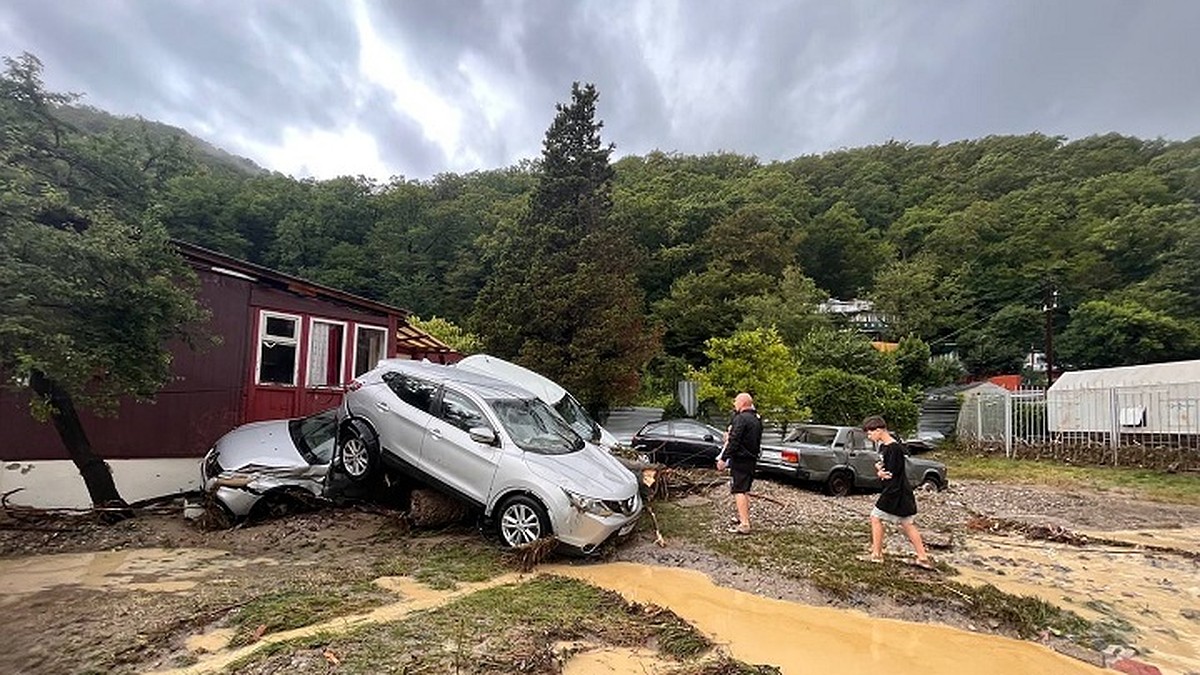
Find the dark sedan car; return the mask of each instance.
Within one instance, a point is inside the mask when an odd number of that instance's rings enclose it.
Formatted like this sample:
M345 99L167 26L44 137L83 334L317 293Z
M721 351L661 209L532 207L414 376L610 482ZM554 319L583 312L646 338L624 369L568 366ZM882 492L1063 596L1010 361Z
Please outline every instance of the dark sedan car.
M633 437L631 443L633 449L647 460L671 466L698 467L713 467L724 443L724 432L714 427L692 419L676 419L647 423Z

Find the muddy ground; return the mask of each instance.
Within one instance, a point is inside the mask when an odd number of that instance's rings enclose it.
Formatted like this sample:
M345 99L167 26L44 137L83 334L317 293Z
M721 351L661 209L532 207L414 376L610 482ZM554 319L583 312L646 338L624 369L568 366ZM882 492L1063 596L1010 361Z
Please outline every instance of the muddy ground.
M416 546L448 547L463 541L474 547L487 538L470 523L414 528L398 514L381 509L346 507L290 516L226 530L203 531L170 507L110 526L99 525L86 518L52 519L4 517L0 524L0 563L13 563L21 557L149 549L209 549L228 552L219 563L189 558L172 570L157 563L113 583L55 585L12 574L0 583L0 607L6 616L4 671L19 673L141 672L193 662L184 639L222 623L250 598L272 592L301 594L344 588L342 610L373 602L369 581L391 570ZM1200 527L1200 507L1149 502L1118 492L1095 492L963 481L940 493L921 493L919 525L932 545L935 559L951 567L971 564L965 541L979 535L967 525L976 516L1064 528L1100 531ZM923 622L937 622L984 632L1004 632L1004 626L984 624L954 609L927 603L899 603L865 592L836 596L805 582L749 568L692 543L669 538L658 546L652 528L646 528L608 554L607 559L692 568L709 574L719 584L777 598L858 609L874 615ZM754 522L759 532L839 522L867 527L866 517L876 497L866 494L834 499L794 485L759 480L755 485ZM677 504L711 512L714 530L723 527L732 505L726 488L718 486L685 496ZM1054 647L1100 665L1105 645L1079 646L1060 641ZM888 540L888 552L899 558L909 553L906 544L892 532ZM65 555L39 562L42 569L79 564ZM103 568L106 560L99 556L87 564ZM130 589L138 583L151 593ZM81 572L63 569L68 577Z

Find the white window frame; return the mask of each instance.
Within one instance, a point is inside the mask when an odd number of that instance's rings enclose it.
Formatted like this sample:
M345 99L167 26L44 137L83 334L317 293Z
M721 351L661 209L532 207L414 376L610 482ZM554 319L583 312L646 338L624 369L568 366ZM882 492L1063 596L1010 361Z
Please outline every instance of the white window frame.
M310 317L308 331L308 345L306 365L305 382L306 387L314 389L337 389L343 386L343 382L345 370L346 340L349 333L347 323L330 319ZM311 374L311 368L315 343L313 326L318 323L334 326L340 326L342 330L342 343L340 353L337 360L338 365L337 378L338 382L334 384L313 385L308 381Z
M295 387L299 385L299 368L301 352L300 348L304 327L303 316L267 310L260 310L259 319L258 335L255 347L255 383L258 385L288 387ZM266 334L268 318L284 319L293 321L296 328L296 336L292 338L285 338L273 341L279 344L294 344L296 351L296 358L294 359L292 384L286 384L274 382L265 382L261 381L262 347L268 336Z
M354 331L354 340L352 352L352 359L350 365L350 379L356 377L360 374L355 372L358 361L358 348L360 331L367 330L382 332L384 338L382 347L381 358L387 358L388 348L389 331L387 327L368 324L355 324ZM363 372L369 371L375 367L376 363L369 363Z

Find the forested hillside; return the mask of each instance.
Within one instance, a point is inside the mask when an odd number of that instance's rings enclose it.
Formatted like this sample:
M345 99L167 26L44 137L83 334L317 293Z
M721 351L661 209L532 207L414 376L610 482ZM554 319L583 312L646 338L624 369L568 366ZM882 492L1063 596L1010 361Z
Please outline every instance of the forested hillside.
M870 298L890 318L889 338L916 336L936 353L955 349L971 375L1018 371L1025 354L1042 346L1046 292L1058 290L1054 341L1060 362L1071 367L1099 367L1200 357L1200 137L1185 141L1146 140L1110 134L1074 140L1031 134L925 145L896 142L768 163L733 153L691 156L657 152L614 161L604 209L623 242L608 241L622 260L574 246L576 261L632 267L644 301L626 311L641 311L645 330L661 334L662 350L647 373L651 383L709 363L707 340L768 328L795 353L826 361L835 342L822 336L830 322L814 310L826 298ZM544 160L493 170L383 183L361 177L306 181L260 170L189 141L177 149L164 129L59 106L56 114L80 134L111 144L112 152L182 162L148 172L123 199L144 207L173 236L411 310L422 317L440 316L478 334L494 320L480 294L496 276L495 261L512 260L521 229L538 225L530 216ZM575 274L572 283L586 284L590 276Z
M685 156L657 153L615 161L614 216L625 223L641 254L638 272L650 319L665 326L665 351L699 366L704 339L730 335L739 325L775 322L794 343L810 327L815 303L828 297L870 297L891 319L891 338L917 335L939 350L954 344L972 373L1015 372L1031 346L1042 346L1044 293L1051 285L1059 291L1056 327L1060 359L1079 368L1151 362L1200 356L1200 275L1194 262L1200 254L1200 139L1167 143L1106 134L1072 142L1033 134L933 145L892 143L767 164L736 154ZM487 317L472 317L473 301L491 273L485 264L499 225L519 221L535 182L535 163L505 169L382 184L361 178L295 180L278 174L236 177L208 172L173 180L163 196L164 221L175 236L400 306L470 325Z

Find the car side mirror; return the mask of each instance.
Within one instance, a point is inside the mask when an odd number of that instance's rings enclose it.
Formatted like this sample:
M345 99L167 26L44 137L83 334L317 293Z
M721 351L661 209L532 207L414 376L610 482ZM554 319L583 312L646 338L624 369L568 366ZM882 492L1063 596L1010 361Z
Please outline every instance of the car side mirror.
M490 445L495 444L497 437L493 429L486 427L473 427L468 432L471 439L476 442Z
M710 434L706 434L703 438L704 441L709 442L714 442L714 437Z

